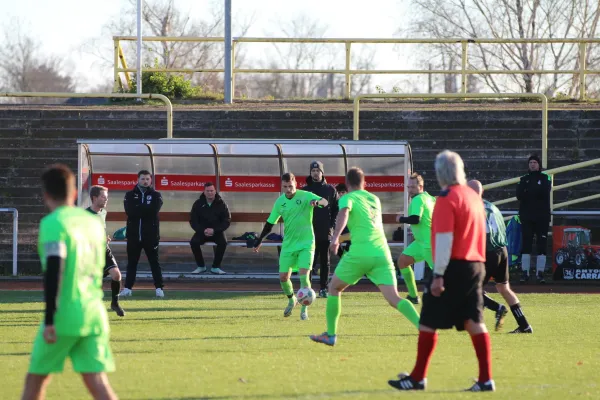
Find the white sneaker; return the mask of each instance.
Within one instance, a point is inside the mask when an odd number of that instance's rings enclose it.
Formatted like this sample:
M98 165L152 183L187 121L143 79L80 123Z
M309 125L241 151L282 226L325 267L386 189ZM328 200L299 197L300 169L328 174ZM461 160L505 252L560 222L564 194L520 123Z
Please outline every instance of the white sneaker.
M164 292L161 288L157 288L156 291L156 297L160 298L164 298Z
M206 267L198 267L190 273L195 274L205 273L207 270L207 268Z
M121 292L119 293L119 297L131 297L132 295L132 290L127 288L123 288Z
M308 314L307 310L303 310L305 311L301 311L300 318L302 320L309 320Z
M219 268L211 268L211 271L209 271L213 274L222 275L226 274L226 272Z

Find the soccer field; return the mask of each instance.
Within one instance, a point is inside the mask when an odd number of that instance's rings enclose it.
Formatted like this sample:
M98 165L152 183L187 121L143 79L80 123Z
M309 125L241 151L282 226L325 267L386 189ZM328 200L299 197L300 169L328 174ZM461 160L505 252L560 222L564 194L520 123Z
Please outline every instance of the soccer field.
M389 387L386 381L402 371L410 371L415 361L417 332L399 313L390 308L378 293L346 293L343 298L338 344L333 348L311 342L307 335L325 331L325 301L318 298L310 309L310 321L299 321L299 308L286 320L282 314L288 299L279 294L168 291L166 300L155 300L153 291L140 290L122 303L128 314L123 320L110 313L113 347L118 371L108 375L120 399L386 399L393 397L433 399L469 399L481 396L502 399L548 399L599 398L600 348L600 295L556 294L520 295L524 310L535 331L534 335L509 335L505 333L516 326L511 314L507 316L504 332L492 332L493 372L497 387L496 394L461 393L477 375L477 362L468 334L442 330L429 373L429 385L426 393L400 393ZM28 364L32 341L43 313L42 293L33 291L0 291L0 391L2 400L19 398ZM48 390L48 399L77 399L88 398L82 383L68 362L64 373L55 376ZM488 327L493 327L493 313L486 312Z

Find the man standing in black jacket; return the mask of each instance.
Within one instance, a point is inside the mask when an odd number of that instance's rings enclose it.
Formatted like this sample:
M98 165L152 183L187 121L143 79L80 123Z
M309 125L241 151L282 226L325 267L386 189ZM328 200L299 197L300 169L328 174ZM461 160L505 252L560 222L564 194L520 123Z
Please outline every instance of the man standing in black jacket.
M329 276L330 262L329 249L330 241L338 212L338 199L337 192L333 185L327 184L324 174L324 167L322 162L318 161L313 161L310 165L310 174L306 179L307 185L301 189L311 192L327 200L328 206L314 209L313 220L313 228L315 236L315 253L313 263L313 271L318 260L320 260L320 286L319 297L327 298L327 287Z
M552 187L551 177L541 171L541 164L538 155L533 155L528 158L529 168L529 173L521 178L517 188L517 198L520 202L519 209L519 215L522 226L522 271L521 282L523 283L529 280L529 275L531 255L534 235L536 236L537 258L536 263L537 277L538 283L545 283L543 274L546 266L546 258L547 238L551 216L551 210L550 199Z
M195 233L190 242L190 245L196 261L197 267L192 273L203 273L207 271L202 253L201 246L207 242L214 242L216 246L211 273L220 275L227 274L220 267L227 245L227 240L224 232L229 228L231 220L231 215L227 205L216 191L215 186L210 182L206 182L204 192L194 204L190 213L190 224Z
M121 297L132 295L132 289L134 285L140 256L143 248L150 265L156 291L156 297L164 298L162 273L159 261L158 250L160 237L159 224L159 212L163 204L162 195L152 187L152 175L148 170L143 170L138 173L138 184L130 191L125 194L124 207L127 218L126 230L128 263L125 287L121 292Z

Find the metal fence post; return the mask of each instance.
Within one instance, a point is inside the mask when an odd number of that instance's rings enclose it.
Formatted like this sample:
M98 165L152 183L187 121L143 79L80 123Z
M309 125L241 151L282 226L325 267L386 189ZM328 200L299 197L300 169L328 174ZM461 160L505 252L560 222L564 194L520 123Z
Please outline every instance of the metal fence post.
M113 92L118 92L119 88L120 79L118 70L119 66L119 42L118 38L113 40L114 44L114 58L113 71L114 75L113 84Z
M231 96L232 100L235 99L235 55L236 41L232 39L231 52Z
M464 93L463 94L467 93L467 77L466 72L468 57L468 42L466 41L462 41L461 44L462 48L461 67L461 93Z
M351 42L346 42L345 45L346 56L345 69L345 89L344 98L346 99L350 99L351 93L351 76L350 72L351 64Z
M12 245L13 257L13 262L12 275L17 277L18 271L17 267L18 253L18 219L19 217L17 208L0 208L0 212L9 212L13 214L13 241Z
M579 42L579 58L580 56L579 65L579 83L580 87L579 90L580 100L585 100L586 96L586 42Z

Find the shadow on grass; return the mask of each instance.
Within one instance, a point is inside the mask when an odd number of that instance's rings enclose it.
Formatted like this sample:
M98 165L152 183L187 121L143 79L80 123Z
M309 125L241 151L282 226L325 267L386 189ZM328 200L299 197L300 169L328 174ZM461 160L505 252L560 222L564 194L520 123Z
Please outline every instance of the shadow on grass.
M222 307L167 307L163 308L157 307L133 307L125 310L129 310L132 312L159 312L182 311L238 311L242 312L257 311L266 311L279 310L285 307L274 307L270 307L242 308L243 307L238 308L230 307L232 308ZM120 301L120 305L125 309L127 305L127 302Z
M132 297L123 298L122 301L127 302L144 301L155 300L159 301L180 300L227 300L252 297L277 296L284 298L282 292L220 292L217 287L214 291L182 291L172 290L174 291L165 290L165 299L157 299L154 294L154 290L135 290ZM42 290L0 290L0 304L39 303L44 301ZM104 290L104 300L109 302L111 295L111 291Z
M18 353L0 353L0 357L11 356L28 356L32 353L26 352L20 352Z
M384 395L388 394L392 396L399 391L391 389L376 389L374 390L345 390L333 392L306 393L301 395L297 394L287 394L283 393L279 394L238 395L214 396L198 396L176 397L170 397L154 398L154 400L210 400L233 399L254 399L258 400L275 399L306 399L313 398L346 397L370 395ZM427 391L427 393L436 394L441 394L460 393L464 390L435 390L433 391ZM122 398L123 400L127 400L127 398Z

